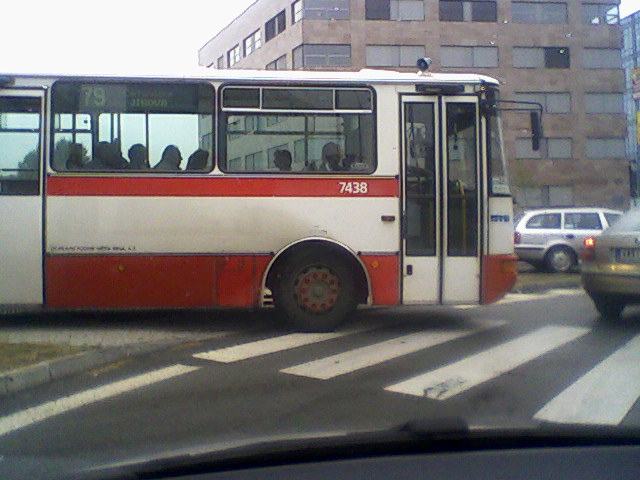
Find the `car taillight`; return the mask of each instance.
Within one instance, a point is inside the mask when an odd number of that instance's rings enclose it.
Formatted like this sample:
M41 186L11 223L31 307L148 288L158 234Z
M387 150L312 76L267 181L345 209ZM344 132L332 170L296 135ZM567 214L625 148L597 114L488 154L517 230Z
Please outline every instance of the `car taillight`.
M521 242L521 233L516 231L514 233L514 244L520 244Z
M582 260L589 261L594 260L595 258L596 239L593 237L588 237L584 239L583 244Z

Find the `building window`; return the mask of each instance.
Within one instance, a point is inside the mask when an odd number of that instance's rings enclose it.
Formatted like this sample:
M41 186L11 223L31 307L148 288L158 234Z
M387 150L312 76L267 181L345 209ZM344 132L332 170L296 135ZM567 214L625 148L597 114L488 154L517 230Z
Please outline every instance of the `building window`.
M297 47L293 50L293 69L313 68L324 67L340 67L351 66L351 45L329 44L304 44Z
M610 25L619 23L619 9L617 4L583 4L583 20L584 24L593 25L604 25L608 24Z
M249 55L259 48L261 48L262 44L261 34L260 30L257 30L244 39L244 55L245 57Z
M569 186L543 186L539 187L523 188L519 203L524 207L569 207L574 205L574 197L573 188ZM549 214L544 216L548 218L541 218L537 221L541 222L541 225L532 228L560 228L560 214ZM538 217L534 217L529 221L531 222Z
M553 114L563 114L571 112L571 95L567 92L556 92L552 93L548 92L514 92L514 100L528 102L534 102L542 105L544 113Z
M515 68L561 68L563 69L570 68L570 53L568 47L513 47L513 60Z
M370 45L366 47L366 65L376 67L414 67L418 59L425 56L425 46L408 46L386 45Z
M425 17L423 0L366 0L365 5L365 18L368 20L385 20L408 21L422 21Z
M217 68L220 69L224 69L224 56L219 56L217 60Z
M548 158L553 159L572 159L572 140L569 138L547 138L547 154Z
M229 67L233 66L241 60L241 52L240 45L235 45L234 47L227 52L227 63Z
M586 147L586 157L592 159L615 158L622 158L626 157L625 138L587 138Z
M297 0L292 4L291 8L292 12L292 24L294 24L303 19L303 1L301 0Z
M587 93L585 96L585 109L586 113L598 114L602 113L615 114L620 114L624 113L623 93Z
M537 24L562 24L567 23L567 7L566 3L536 2L512 2L512 20L514 23Z
M286 54L279 57L275 60L266 65L266 69L269 70L286 70L287 68L287 61Z
M572 158L572 140L569 138L551 138L541 139L539 150L532 150L532 144L530 136L529 138L520 138L516 139L516 159L541 159L545 158L552 159L568 159Z
M439 3L440 21L467 22L497 22L497 7L495 1L472 1L450 0L441 0Z
M286 13L284 9L265 24L265 42L269 41L279 34L283 32L286 28Z
M593 69L618 69L622 68L621 53L620 49L602 48L585 48L583 51L583 67Z
M443 46L441 49L441 63L442 67L464 67L487 68L493 68L498 66L498 48L494 47L474 46L475 47L449 46Z
M301 15L306 19L337 20L350 19L349 0L304 0L303 11Z

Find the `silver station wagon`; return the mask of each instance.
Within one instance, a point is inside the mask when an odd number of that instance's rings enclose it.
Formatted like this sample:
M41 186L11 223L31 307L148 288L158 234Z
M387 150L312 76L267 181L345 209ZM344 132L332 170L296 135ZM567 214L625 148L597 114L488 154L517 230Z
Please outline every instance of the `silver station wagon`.
M585 238L598 235L621 217L622 212L614 210L598 208L557 208L527 211L516 223L514 237L515 251L520 260L527 262L539 269L545 269L551 272L568 272L577 266L583 247L583 242Z

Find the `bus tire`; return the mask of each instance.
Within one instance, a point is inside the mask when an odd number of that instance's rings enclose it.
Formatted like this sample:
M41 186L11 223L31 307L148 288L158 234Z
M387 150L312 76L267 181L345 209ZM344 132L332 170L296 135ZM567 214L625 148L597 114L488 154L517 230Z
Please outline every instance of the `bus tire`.
M347 262L339 255L314 249L295 252L278 271L278 279L274 287L274 301L276 309L284 315L288 325L296 331L307 332L329 332L335 330L357 306L355 282Z

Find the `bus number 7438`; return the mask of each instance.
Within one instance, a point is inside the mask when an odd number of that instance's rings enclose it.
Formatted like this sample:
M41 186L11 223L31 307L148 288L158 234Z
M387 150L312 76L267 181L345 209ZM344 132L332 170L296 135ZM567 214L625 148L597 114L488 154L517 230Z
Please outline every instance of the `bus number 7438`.
M339 182L340 192L342 194L368 194L368 182Z

